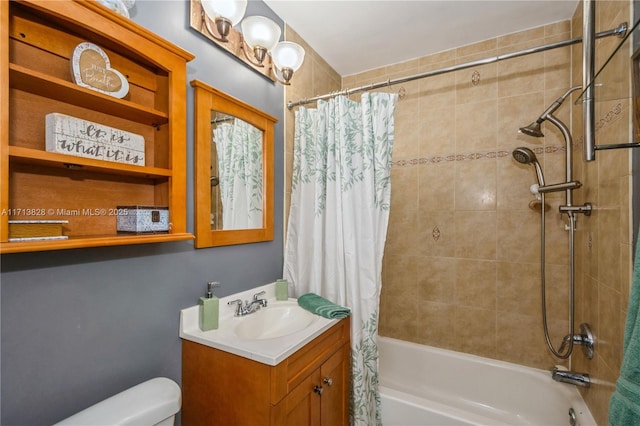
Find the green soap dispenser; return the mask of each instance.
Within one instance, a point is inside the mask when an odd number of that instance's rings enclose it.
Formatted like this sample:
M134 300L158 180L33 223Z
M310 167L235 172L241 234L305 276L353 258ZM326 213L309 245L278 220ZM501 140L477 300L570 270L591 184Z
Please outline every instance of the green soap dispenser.
M218 328L219 320L219 299L213 295L213 287L220 287L220 282L207 282L207 291L206 296L199 298L199 326L202 331L214 330Z
M277 279L276 282L276 300L282 301L284 300L288 300L289 296L288 293L289 289L288 288L288 281L285 279Z

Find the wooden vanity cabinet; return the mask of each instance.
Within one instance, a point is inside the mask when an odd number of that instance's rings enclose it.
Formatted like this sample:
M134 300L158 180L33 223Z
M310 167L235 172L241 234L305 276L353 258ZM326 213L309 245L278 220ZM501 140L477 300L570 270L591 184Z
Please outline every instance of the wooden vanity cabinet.
M183 339L182 369L182 422L184 426L211 425L238 425L255 426L260 425L283 426L330 426L349 425L350 341L349 318L342 320L277 365L272 366Z
M152 33L141 26L94 1L62 1L22 0L0 2L0 253L10 253L173 241L194 239L186 225L186 63L194 58L191 54ZM46 116L57 113L142 136L144 140L145 162L139 165L51 152L46 149ZM85 42L97 46L107 55L111 67L125 76L130 90L122 99L74 83L72 73L73 53L76 47ZM123 212L117 206L168 206L169 232L153 234L124 234L117 232L117 216ZM9 220L65 220L63 232L67 239L24 241L9 241ZM94 65L98 69L109 69L104 60L104 66Z

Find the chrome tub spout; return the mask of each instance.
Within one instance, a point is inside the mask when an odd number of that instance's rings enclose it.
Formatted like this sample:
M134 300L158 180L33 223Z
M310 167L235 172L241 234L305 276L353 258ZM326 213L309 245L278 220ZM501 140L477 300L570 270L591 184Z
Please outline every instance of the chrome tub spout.
M552 371L552 376L553 380L564 383L567 383L583 387L590 387L590 379L589 374L583 373L579 373L571 371L565 371L559 370L556 366Z

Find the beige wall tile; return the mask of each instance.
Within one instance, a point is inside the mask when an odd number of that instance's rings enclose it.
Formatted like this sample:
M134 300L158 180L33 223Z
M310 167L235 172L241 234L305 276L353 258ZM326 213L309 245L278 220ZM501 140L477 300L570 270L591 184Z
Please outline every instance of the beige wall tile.
M571 33L571 21L561 21L544 26L544 37L550 37L560 35L567 36L565 37L570 37Z
M455 81L450 75L444 74L420 80L420 91L421 95L420 100L420 106L421 110L446 108L455 105L456 102Z
M498 97L512 96L541 91L544 90L544 78L542 78L544 71L544 55L539 53L528 56L516 58L498 63Z
M494 100L489 100L473 103L467 103L457 106L455 116L456 142L456 152L460 153L471 152L478 150L486 150L495 149L497 137L497 102Z
M415 341L417 337L418 313L418 303L411 300L407 301L405 298L385 293L385 298L380 307L380 315L383 320L378 328L381 335L409 341Z
M500 209L497 213L497 260L507 262L539 262L540 257L541 239L540 229L538 229L534 226L526 226L530 224L538 224L540 221L540 213L534 209L520 210L506 210Z
M531 316L521 314L517 312L508 312L510 313L499 314L497 320L497 356L503 360L537 368L544 366L562 365L567 363L558 360L554 358L546 347L544 335L542 331L541 322L541 316L539 312L535 315Z
M544 63L545 71L544 75L545 89L549 89L558 88L562 90L567 90L571 85L571 77L566 71L570 66L570 47L556 49L544 52ZM564 40L570 38L568 33L545 39L545 43L550 43Z
M415 300L418 294L418 260L416 256L394 255L387 255L384 259L384 281L385 295L389 294L398 297L404 297L408 299Z
M400 159L407 158L409 159L418 157L420 154L420 144L415 142L420 139L422 132L422 123L418 116L409 114L397 114L394 131L394 136L393 159Z
M450 210L421 210L419 214L418 241L418 253L425 256L448 257L455 257L456 249L456 223L452 219ZM388 248L385 247L385 253Z
M494 63L458 71L454 73L456 85L456 103L459 104L483 102L497 98L497 64Z
M497 38L497 46L500 48L504 48L516 46L532 41L535 43L540 43L540 40L544 38L545 34L546 27L544 26L510 34L503 36Z
M455 205L455 195L456 171L455 164L450 162L419 166L418 198L419 208L421 212L432 210L453 210Z
M421 157L428 157L439 154L450 154L455 151L456 135L455 118L455 107L443 105L441 108L435 108L423 109L420 115L422 124L422 132L417 139L411 141L419 146L420 154ZM424 104L421 103L421 109Z
M497 164L495 159L486 159L482 160L476 160L456 161L455 166L455 210L496 210L496 186Z
M427 71L437 69L455 64L456 56L456 49L452 49L450 50L436 53L432 55L419 58L420 67L423 71Z
M497 353L496 314L494 310L469 307L456 306L455 312L454 325L456 339L455 348L457 350L486 357L495 358Z
M497 50L498 43L497 39L489 39L484 41L461 47L455 49L455 53L457 58L459 58L459 62L466 62L468 61L467 57L480 54L486 56L490 56L495 53L496 48Z
M453 304L455 300L456 284L456 268L457 260L451 258L424 256L419 258L417 269L418 275L417 279L418 283L418 297L421 302L424 301Z
M457 258L464 258L494 260L496 259L496 243L497 239L496 232L496 211L456 211L454 215L456 235L456 248L455 253Z
M418 170L414 167L392 167L391 173L392 185L392 190L390 200L391 206L391 210L408 209L414 210L418 208L419 195L415 190L419 182L419 175Z
M598 309L599 313L598 339L596 345L596 349L602 358L612 370L619 371L622 361L622 350L624 327L624 318L622 314L622 304L621 295L619 292L604 285L599 285Z
M452 324L456 309L455 305L435 302L421 302L418 306L418 316L417 320L418 324L416 337L416 341L420 343L455 350L457 343L456 335L453 329Z
M390 214L385 251L389 253L397 254L404 253L416 253L417 248L420 246L419 241L419 235L415 231L418 227L418 214L417 209L403 208L392 208Z
M496 311L496 262L490 261L482 261L470 259L457 259L455 263L456 276L455 283L455 304L460 307L464 306L481 308Z
M499 318L508 313L518 314L533 317L539 318L541 310L540 273L540 263L525 263L497 262L497 269L496 304Z
M545 293L547 318L551 320L567 320L570 314L569 303L570 279L569 275L570 273L568 265L556 265L547 263L545 266ZM568 328L562 331L566 332L560 335L558 339L562 339L568 332Z

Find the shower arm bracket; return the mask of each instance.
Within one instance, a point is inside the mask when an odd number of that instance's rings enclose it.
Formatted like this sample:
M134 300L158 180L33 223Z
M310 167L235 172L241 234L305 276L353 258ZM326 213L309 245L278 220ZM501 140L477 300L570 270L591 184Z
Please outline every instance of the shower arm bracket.
M577 206L573 206L561 205L559 208L560 213L566 213L570 214L575 213L581 213L585 215L586 216L590 216L592 212L593 208L592 204L590 203L586 203L583 205Z

